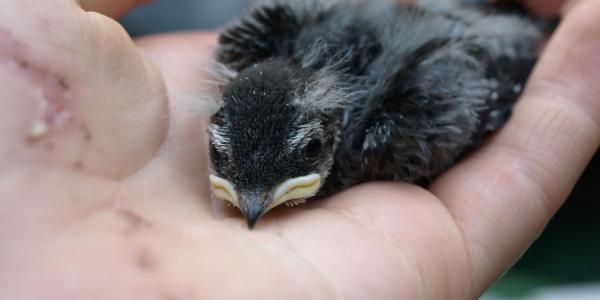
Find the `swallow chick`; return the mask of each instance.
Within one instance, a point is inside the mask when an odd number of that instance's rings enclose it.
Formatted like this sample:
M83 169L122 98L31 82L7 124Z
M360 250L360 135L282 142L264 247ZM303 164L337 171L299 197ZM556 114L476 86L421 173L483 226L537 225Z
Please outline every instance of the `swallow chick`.
M520 16L497 14L469 5L405 5L381 1L313 1L272 1L258 3L220 35L216 60L235 73L222 89L219 109L212 117L209 125L212 192L218 197L230 202L242 211L250 228L268 211L283 204L298 205L308 199L323 197L364 182L378 180L394 180L425 185L480 143L487 133L498 129L506 122L537 57L543 34L536 25Z

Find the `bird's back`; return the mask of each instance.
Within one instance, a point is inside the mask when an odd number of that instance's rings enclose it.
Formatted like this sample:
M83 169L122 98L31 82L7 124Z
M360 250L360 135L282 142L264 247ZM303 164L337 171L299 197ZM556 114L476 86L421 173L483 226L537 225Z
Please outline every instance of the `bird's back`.
M382 179L402 180L412 182L431 179L479 142L486 132L496 129L504 124L536 57L541 34L535 26L517 16L488 15L474 8L430 9L381 1L293 1L286 3L276 1L255 9L220 37L219 61L238 71L258 62L273 59L285 59L304 68L334 72L346 85L355 90L345 109L340 112L341 140L333 169L322 191L324 195L363 181Z

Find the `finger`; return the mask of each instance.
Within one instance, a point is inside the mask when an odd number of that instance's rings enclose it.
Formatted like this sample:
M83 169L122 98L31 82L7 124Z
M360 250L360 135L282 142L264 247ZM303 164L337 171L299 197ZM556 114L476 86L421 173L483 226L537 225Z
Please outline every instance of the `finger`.
M145 170L150 176L136 178L136 193L149 196L133 199L141 210L147 210L146 215L156 220L167 218L182 220L188 218L198 220L202 217L212 216L213 209L208 184L208 148L207 127L208 119L215 104L216 90L213 83L207 83L209 69L214 66L212 58L217 36L213 33L199 32L156 35L140 38L135 41L140 50L159 67L164 75L169 95L169 110L172 117L169 120L169 131L159 154ZM160 193L166 197L150 197ZM168 185L164 183L166 178L170 179Z
M0 82L4 95L19 95L19 98L0 97L2 104L14 103L11 109L0 110L0 119L10 120L11 126L2 126L0 130L4 140L0 147L0 163L20 168L24 164L68 166L108 177L121 178L138 170L152 158L162 143L166 132L168 116L166 91L160 72L140 54L126 32L114 20L96 13L86 13L70 1L57 0L43 1L28 0L24 1L0 1L0 64L6 67L0 68L2 75L22 84L9 84L5 81Z
M579 4L584 1L590 1L588 0L547 0L543 1L539 0L523 0L524 4L530 11L534 12L539 15L549 17L555 17L561 15L566 15L575 7Z
M578 178L600 144L600 85L600 74L597 70L600 60L600 1L584 1L570 13L553 38L534 73L522 98L515 108L513 116L507 125L488 145L448 172L432 185L431 190L443 200L455 218L462 231L475 267L474 273L479 293L501 274L528 246L562 204Z
M186 32L167 34L159 34L138 38L134 41L138 47L144 53L160 68L165 75L165 79L167 86L170 91L176 91L189 89L199 84L203 80L211 76L210 72L210 68L214 66L213 54L217 46L217 33L196 31L197 32Z
M560 13L563 6L569 0L523 0L524 5L531 11L539 15L546 16L558 16Z
M153 0L79 0L80 4L82 8L88 11L95 11L114 18L122 16L128 11L137 5L144 4Z

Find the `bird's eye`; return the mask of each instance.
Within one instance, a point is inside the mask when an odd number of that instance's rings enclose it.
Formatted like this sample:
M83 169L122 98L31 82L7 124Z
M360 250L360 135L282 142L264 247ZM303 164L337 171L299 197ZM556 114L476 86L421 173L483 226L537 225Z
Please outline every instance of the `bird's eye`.
M305 146L303 151L307 158L315 158L321 153L322 145L321 141L318 139L313 139Z
M215 146L211 141L210 146L210 155L213 159L213 160L217 161L221 160L221 154L216 148Z

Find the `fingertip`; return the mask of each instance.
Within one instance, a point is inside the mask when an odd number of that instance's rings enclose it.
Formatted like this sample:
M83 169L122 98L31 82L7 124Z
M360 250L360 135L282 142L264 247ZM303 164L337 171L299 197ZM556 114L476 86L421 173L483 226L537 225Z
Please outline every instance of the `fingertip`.
M509 265L526 249L564 202L580 175L600 144L600 103L597 98L600 93L600 74L597 70L600 60L600 1L582 1L571 9L549 43L530 79L524 94L514 108L513 116L502 130L482 148L440 177L431 187L432 192L441 198L461 225L461 230L465 235L473 256L480 260L487 260L487 265L478 267L475 278L482 278L480 288L485 288Z
M548 0L544 1L534 0L524 0L523 2L526 8L538 15L548 17L555 17L560 15L562 10L563 6L568 0Z
M130 10L136 6L148 3L153 0L76 0L84 10L89 11L94 11L105 15L114 18L120 17L126 14Z
M600 73L596 70L600 62L600 1L580 1L572 9L548 44L545 51L531 77L524 95L534 98L550 99L559 98L563 99L564 104L577 109L585 116L589 117L596 125L596 130L600 129L600 104L597 100L597 96L600 92L600 88L597 84L600 80Z

